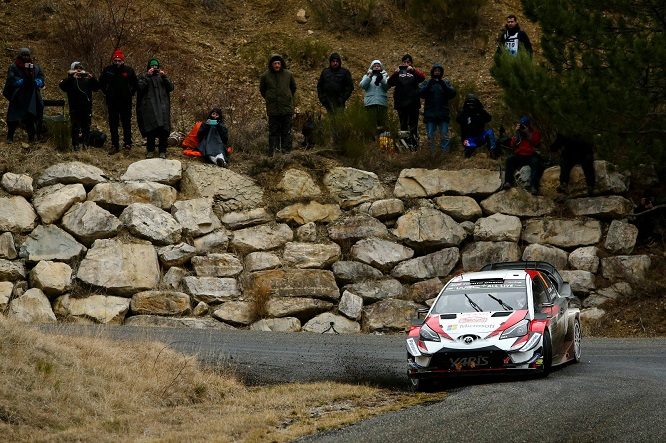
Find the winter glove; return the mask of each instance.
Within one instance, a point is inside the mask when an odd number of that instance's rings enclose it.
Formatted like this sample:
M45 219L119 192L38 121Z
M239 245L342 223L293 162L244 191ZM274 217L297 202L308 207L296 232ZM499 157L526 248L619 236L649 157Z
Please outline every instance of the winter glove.
M44 86L44 81L42 79L38 78L36 79L35 80L35 85L39 88L45 87Z
M20 78L22 79L18 79L14 81L16 82L13 84L17 87L19 87L23 85L24 81L24 79Z

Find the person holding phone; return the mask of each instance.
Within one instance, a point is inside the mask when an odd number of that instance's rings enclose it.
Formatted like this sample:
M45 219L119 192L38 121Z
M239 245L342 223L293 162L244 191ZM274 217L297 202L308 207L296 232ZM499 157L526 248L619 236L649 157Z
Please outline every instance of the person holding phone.
M394 108L398 113L401 131L409 131L410 134L407 143L411 150L417 150L419 142L418 127L419 112L421 105L419 84L425 80L426 76L422 71L413 67L413 57L409 54L405 54L402 58L401 63L395 70L388 80L388 88L395 87L394 98Z
M39 65L33 62L29 48L21 48L14 62L9 68L3 90L3 95L9 102L7 114L7 144L13 143L16 130L22 123L27 133L29 142L35 142L37 123L42 119L44 106L40 91L45 85L43 73Z

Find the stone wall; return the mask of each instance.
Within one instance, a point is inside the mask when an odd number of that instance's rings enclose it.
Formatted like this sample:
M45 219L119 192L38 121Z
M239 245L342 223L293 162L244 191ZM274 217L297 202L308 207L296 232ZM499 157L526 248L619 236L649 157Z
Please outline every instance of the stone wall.
M252 178L219 167L173 160L151 159L132 163L118 181L110 180L101 169L77 162L55 164L36 178L10 173L2 175L2 185L8 196L0 197L0 313L25 322L68 321L82 323L231 328L236 327L276 331L392 332L405 330L418 307L430 304L448 277L457 272L477 270L491 261L544 260L556 265L582 301L587 317L602 315L601 303L631 294L632 286L643 281L650 266L650 257L632 254L638 229L626 221L633 204L621 195L627 190L627 179L608 163L597 160L598 196L582 197L585 185L579 168L574 169L570 194L564 202L556 198L558 167L547 169L542 180L542 195L536 197L519 188L497 192L503 180L498 171L473 169L453 171L405 168L394 183L384 183L373 173L345 167L332 168L320 182L301 169L285 170L276 186L264 190Z

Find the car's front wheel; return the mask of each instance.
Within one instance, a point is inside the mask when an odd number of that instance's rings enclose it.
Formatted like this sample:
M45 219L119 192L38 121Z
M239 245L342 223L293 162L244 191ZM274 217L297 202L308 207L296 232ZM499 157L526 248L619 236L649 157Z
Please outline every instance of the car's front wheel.
M582 338L582 331L580 321L577 317L574 322L573 333L573 345L574 357L573 362L577 363L580 362L582 354L581 342Z
M547 376L551 369L552 365L552 345L549 331L546 330L543 337L542 353L543 363L543 367L541 375L544 377Z

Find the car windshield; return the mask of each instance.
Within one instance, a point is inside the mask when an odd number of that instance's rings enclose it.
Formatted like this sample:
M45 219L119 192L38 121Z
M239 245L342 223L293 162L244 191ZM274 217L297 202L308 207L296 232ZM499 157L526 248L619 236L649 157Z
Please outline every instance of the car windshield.
M458 282L450 283L446 289L441 295L434 306L432 312L433 314L500 311L527 309L527 297L526 284L524 280L505 280L500 282L494 281L486 281Z

